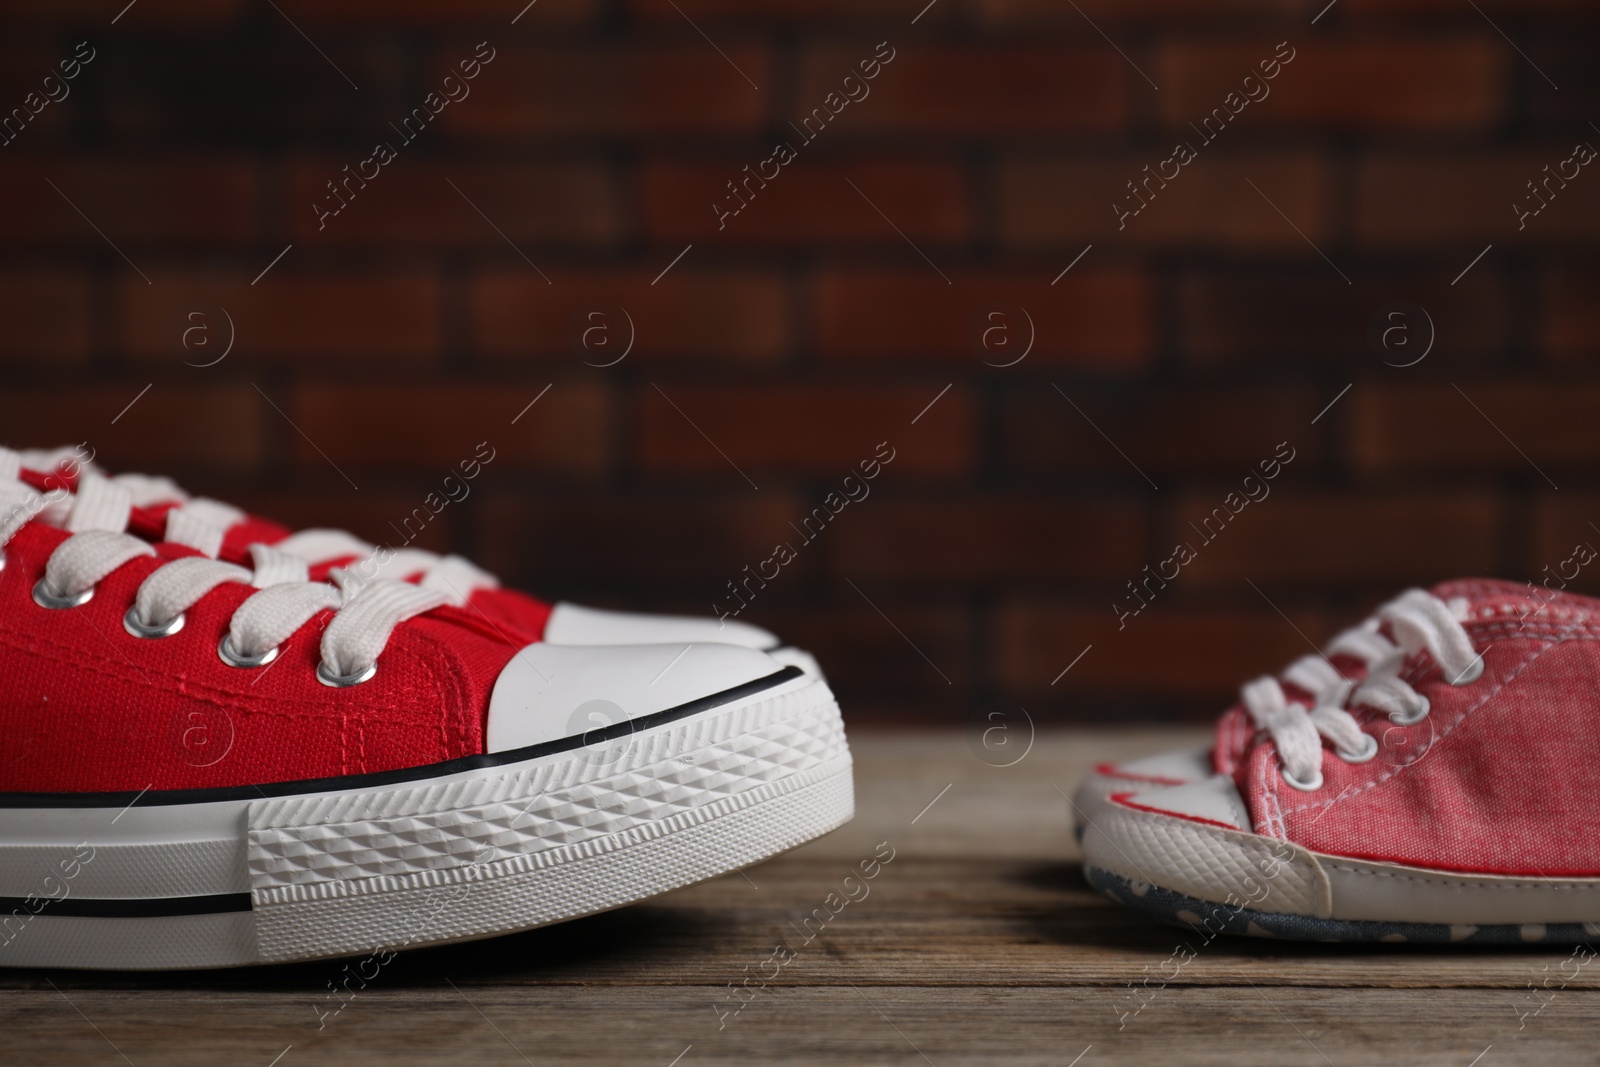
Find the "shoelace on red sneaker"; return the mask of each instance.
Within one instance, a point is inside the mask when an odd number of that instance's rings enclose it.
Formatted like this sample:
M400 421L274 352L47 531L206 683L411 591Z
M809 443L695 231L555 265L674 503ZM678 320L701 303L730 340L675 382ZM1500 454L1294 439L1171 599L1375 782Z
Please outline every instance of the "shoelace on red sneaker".
M262 545L251 546L254 570L208 558L189 557L169 562L150 572L123 618L126 629L135 636L154 639L179 632L187 610L226 581L250 584L260 589L237 607L217 651L223 661L237 667L256 667L273 661L281 644L324 609L335 613L322 635L318 679L335 687L359 684L375 674L377 660L398 624L449 602L439 590L382 579L364 580L344 570L333 575L335 584L308 581L306 561ZM132 491L90 471L81 476L76 494L44 497L19 479L22 456L0 449L0 552L28 522L37 519L72 533L52 553L32 594L37 604L50 609L73 608L92 599L97 584L115 570L139 558L157 555L150 544L125 532L133 504Z
M439 554L416 548L383 549L342 530L314 529L296 532L269 547L316 567L349 560L344 569L366 580L383 579L404 580L441 593L452 606L464 607L476 589L499 587L498 579L461 556ZM19 452L24 467L46 473L67 462L83 472L79 477L100 476L129 491L134 507L174 505L166 514L165 540L193 548L214 559L231 529L249 518L244 510L216 500L192 497L169 478L132 473L108 475L92 465L83 465L72 449L34 450Z
M1332 665L1318 657L1307 657L1291 666L1283 678L1317 697L1313 709L1288 699L1278 678L1264 677L1245 684L1241 694L1247 713L1276 743L1284 782L1299 790L1312 791L1322 787L1322 740L1329 740L1339 758L1352 764L1368 761L1378 753L1377 739L1364 731L1346 706L1368 705L1386 713L1398 725L1414 725L1428 715L1429 702L1398 675L1407 657L1427 648L1450 685L1468 685L1482 674L1483 662L1452 606L1422 589L1412 589L1379 608L1375 616L1360 627L1339 636L1329 653L1347 652L1368 663L1369 675L1359 685L1339 675ZM1391 642L1377 630L1384 622L1390 625L1397 642Z

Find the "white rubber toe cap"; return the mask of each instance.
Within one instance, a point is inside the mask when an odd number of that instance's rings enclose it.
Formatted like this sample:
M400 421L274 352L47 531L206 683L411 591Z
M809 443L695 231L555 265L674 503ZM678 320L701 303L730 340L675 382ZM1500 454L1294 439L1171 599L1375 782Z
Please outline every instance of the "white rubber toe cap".
M526 646L507 665L496 682L488 710L487 751L500 752L553 741L686 706L768 678L789 669L758 650L729 644L670 644L619 646L572 646L540 643Z
M594 609L563 602L555 605L546 625L544 640L549 643L563 645L635 645L677 643L720 643L765 650L777 647L780 643L777 637L764 629L736 620L623 612Z
M1230 829L1247 831L1251 829L1250 814L1233 779L1225 775L1215 775L1202 781L1137 793L1127 798L1129 806L1224 826Z
M1140 791L1205 780L1215 773L1210 747L1202 746L1169 751L1117 764L1101 763L1081 784L1074 797L1074 820L1080 834L1085 820L1093 820L1108 798L1114 793Z
M1308 852L1296 845L1252 833L1247 809L1231 777L1219 774L1202 782L1113 798L1105 805L1084 836L1085 864L1116 874L1137 884L1154 885L1205 901L1259 908L1279 913L1328 917L1330 897L1326 877ZM1262 902L1270 892L1271 905Z
M1204 780L1215 774L1211 748L1206 746L1169 751L1118 764L1104 765L1097 773L1122 779L1144 780L1153 783L1176 785Z

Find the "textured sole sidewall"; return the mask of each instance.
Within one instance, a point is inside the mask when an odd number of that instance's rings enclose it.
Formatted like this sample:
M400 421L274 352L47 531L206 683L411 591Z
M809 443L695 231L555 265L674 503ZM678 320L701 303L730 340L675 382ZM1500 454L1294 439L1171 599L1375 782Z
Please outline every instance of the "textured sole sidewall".
M1354 931L1379 927L1412 939L1426 927L1474 931L1561 928L1566 938L1576 929L1600 928L1600 878L1545 878L1452 872L1314 853L1298 845L1250 833L1126 807L1109 802L1084 839L1085 867L1121 881L1118 901L1142 910L1149 901L1176 894L1188 901L1247 911L1251 916L1308 920L1292 929L1326 930L1343 923L1338 939L1365 939ZM1520 941L1539 941L1548 935L1542 931L1538 936L1518 934Z
M1137 884L1152 885L1205 901L1253 907L1272 912L1326 917L1329 906L1328 881L1309 854L1297 846L1252 834L1132 809L1108 801L1083 837L1085 864L1117 875Z
M718 708L628 737L614 750L583 748L512 764L387 786L268 799L140 809L97 846L95 898L156 906L210 893L237 896L246 909L164 915L72 915L63 907L12 919L0 936L0 966L156 970L225 967L347 956L490 937L608 910L746 867L823 835L854 816L852 762L838 706L824 681L810 683ZM18 835L15 845L0 844L0 873L62 848ZM69 808L39 812L46 838L75 839L84 811Z
M533 928L608 910L746 867L810 841L846 823L855 812L851 761L847 754L785 780L783 789L695 817L676 816L664 823L536 855L536 863L508 863L340 885L340 895L314 900L258 900L255 912L260 961L277 962L464 941Z

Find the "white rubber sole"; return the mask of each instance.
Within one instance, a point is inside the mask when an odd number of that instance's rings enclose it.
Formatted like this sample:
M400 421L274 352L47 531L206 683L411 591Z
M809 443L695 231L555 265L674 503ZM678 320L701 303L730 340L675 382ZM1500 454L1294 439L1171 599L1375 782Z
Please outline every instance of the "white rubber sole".
M1423 939L1422 930L1441 932L1437 940L1458 941L1488 931L1519 931L1508 936L1526 941L1600 933L1600 878L1510 876L1439 870L1325 854L1242 830L1131 808L1111 801L1103 807L1084 837L1085 864L1093 883L1115 889L1117 900L1134 907L1162 910L1180 898L1249 912L1268 933L1312 939ZM1287 926L1267 923L1263 916L1278 921L1299 920Z
M264 787L265 796L213 798L154 794L52 808L47 797L0 797L0 899L0 966L130 969L209 968L344 956L490 937L604 911L747 866L823 835L854 814L851 761L837 705L824 682L792 670L710 700L593 735L497 757L495 765L458 768L462 761L407 773L403 781L344 780L341 788Z

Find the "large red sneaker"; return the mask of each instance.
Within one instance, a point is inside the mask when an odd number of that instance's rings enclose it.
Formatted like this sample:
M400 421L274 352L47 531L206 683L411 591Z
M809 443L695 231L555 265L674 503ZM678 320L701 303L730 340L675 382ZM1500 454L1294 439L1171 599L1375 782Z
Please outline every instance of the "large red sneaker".
M1600 933L1600 767L1592 757L1600 746L1595 694L1600 688L1600 601L1571 595L1551 601L1487 587L1461 604L1415 589L1379 611L1384 631L1406 652L1402 661L1371 674L1343 705L1306 710L1267 678L1250 687L1265 712L1264 734L1231 777L1112 797L1084 837L1088 879L1119 902L1161 919L1209 931L1314 940L1508 943L1588 941Z
M745 866L827 832L852 815L851 763L837 706L824 681L751 648L713 644L589 647L507 642L498 628L428 587L336 571L331 582L305 580L305 562L258 544L252 569L126 534L130 503L106 481L87 481L76 494L35 492L0 455L0 737L0 965L144 969L215 967L370 953L484 937L598 912Z
M1263 706L1248 699L1248 687L1243 697L1216 721L1214 743L1162 752L1121 763L1100 763L1080 785L1073 799L1075 832L1081 841L1087 820L1092 820L1112 795L1189 784L1220 774L1234 775L1265 726ZM1314 707L1324 703L1337 703L1372 672L1404 654L1382 631L1380 617L1375 615L1337 636L1323 653L1307 655L1295 661L1277 677L1286 699ZM1530 586L1502 580L1475 578L1445 582L1433 588L1432 595L1447 602L1464 603L1489 597L1526 596ZM1528 610L1534 612L1571 594L1546 589Z
M14 452L23 469L22 477L39 489L55 485L74 491L82 480L105 478L130 495L132 507L128 531L145 539L186 544L213 558L250 565L252 544L264 544L307 562L312 578L322 578L335 568L350 569L365 577L408 581L443 593L453 605L470 608L509 639L579 645L608 645L701 642L736 644L765 651L780 661L819 675L820 669L809 652L784 644L768 630L735 619L664 615L595 609L564 602L549 603L519 591L502 587L495 577L461 557L407 547L376 546L346 532L327 528L293 532L277 523L212 499L193 498L169 479L138 474L109 475L72 448Z

